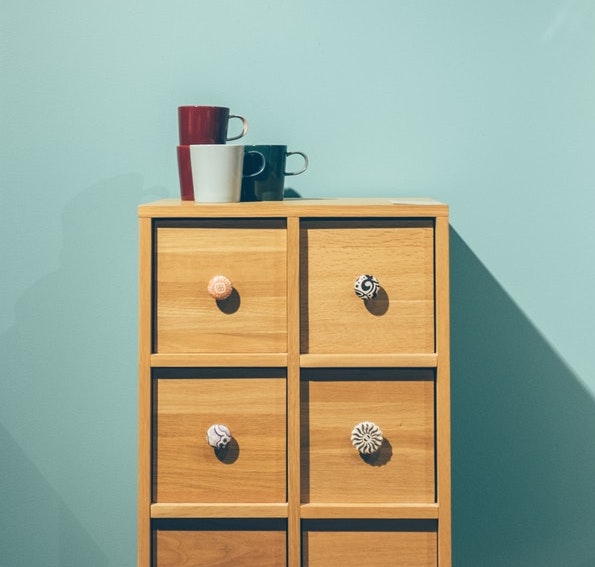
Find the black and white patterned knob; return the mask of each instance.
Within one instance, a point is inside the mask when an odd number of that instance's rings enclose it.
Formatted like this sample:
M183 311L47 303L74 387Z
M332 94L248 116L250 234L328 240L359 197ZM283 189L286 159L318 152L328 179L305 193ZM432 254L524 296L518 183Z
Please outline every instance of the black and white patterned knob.
M357 424L353 429L351 435L351 442L361 455L369 455L378 451L382 445L383 441L383 434L380 428L372 422L364 421Z
M208 444L216 450L220 450L224 449L228 446L231 441L231 435L230 431L228 427L222 424L213 424L208 429L206 437Z
M364 300L369 300L375 298L378 293L380 286L378 280L372 275L364 274L357 278L354 284L354 290L357 296Z

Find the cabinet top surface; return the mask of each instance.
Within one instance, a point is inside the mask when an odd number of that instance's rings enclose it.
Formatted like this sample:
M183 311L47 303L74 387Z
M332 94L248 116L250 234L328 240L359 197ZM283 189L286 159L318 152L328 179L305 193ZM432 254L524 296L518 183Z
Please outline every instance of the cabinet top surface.
M286 199L281 201L223 203L200 203L175 199L166 199L138 206L139 217L177 218L208 217L282 217L373 216L385 217L398 216L423 217L434 216L448 216L448 205L429 198L394 197L396 198L346 198L324 199Z

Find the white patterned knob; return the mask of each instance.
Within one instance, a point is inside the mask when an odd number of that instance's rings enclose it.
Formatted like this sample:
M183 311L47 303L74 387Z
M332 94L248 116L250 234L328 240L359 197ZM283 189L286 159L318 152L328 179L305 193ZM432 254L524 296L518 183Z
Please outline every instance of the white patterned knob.
M223 300L228 298L231 294L233 290L233 286L230 280L226 276L222 275L216 275L209 281L207 290L209 294L213 299L218 300Z
M357 296L364 300L369 300L375 298L378 293L380 286L378 281L373 275L365 274L359 276L356 280L354 284L354 290Z
M231 435L230 431L228 427L222 424L215 424L210 426L207 432L206 438L209 445L215 449L218 450L226 448L229 444L231 440Z
M357 449L360 454L369 455L378 451L383 443L383 435L381 430L374 422L364 421L356 425L353 429L351 435L351 439L353 446Z

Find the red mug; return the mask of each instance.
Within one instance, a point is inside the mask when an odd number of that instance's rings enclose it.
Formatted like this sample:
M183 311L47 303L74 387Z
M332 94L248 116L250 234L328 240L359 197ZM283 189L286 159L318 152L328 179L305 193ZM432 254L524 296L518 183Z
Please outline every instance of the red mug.
M194 191L192 173L190 155L190 145L179 145L177 148L177 156L181 195L181 199L187 201L194 201Z
M238 115L230 115L230 108L213 106L180 106L178 109L179 145L208 144L224 144L228 141L236 140L242 137L247 133L248 127L247 119ZM242 131L238 135L228 136L228 126L231 119L239 119L242 123Z

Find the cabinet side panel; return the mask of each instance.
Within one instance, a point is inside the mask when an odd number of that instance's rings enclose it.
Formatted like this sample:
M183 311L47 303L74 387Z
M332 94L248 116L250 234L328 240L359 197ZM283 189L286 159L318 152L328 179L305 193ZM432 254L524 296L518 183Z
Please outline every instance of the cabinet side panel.
M138 567L147 567L150 563L150 517L151 483L151 388L150 379L151 329L151 298L152 226L151 218L140 218L139 225L139 338L138 354L139 358L138 373L138 506L138 532L137 539Z
M452 559L451 508L451 436L450 367L449 268L449 223L447 217L441 217L436 220L436 328L438 361L436 394L437 398L437 469L438 473L437 496L440 511L438 536L439 562L440 567L450 567Z

